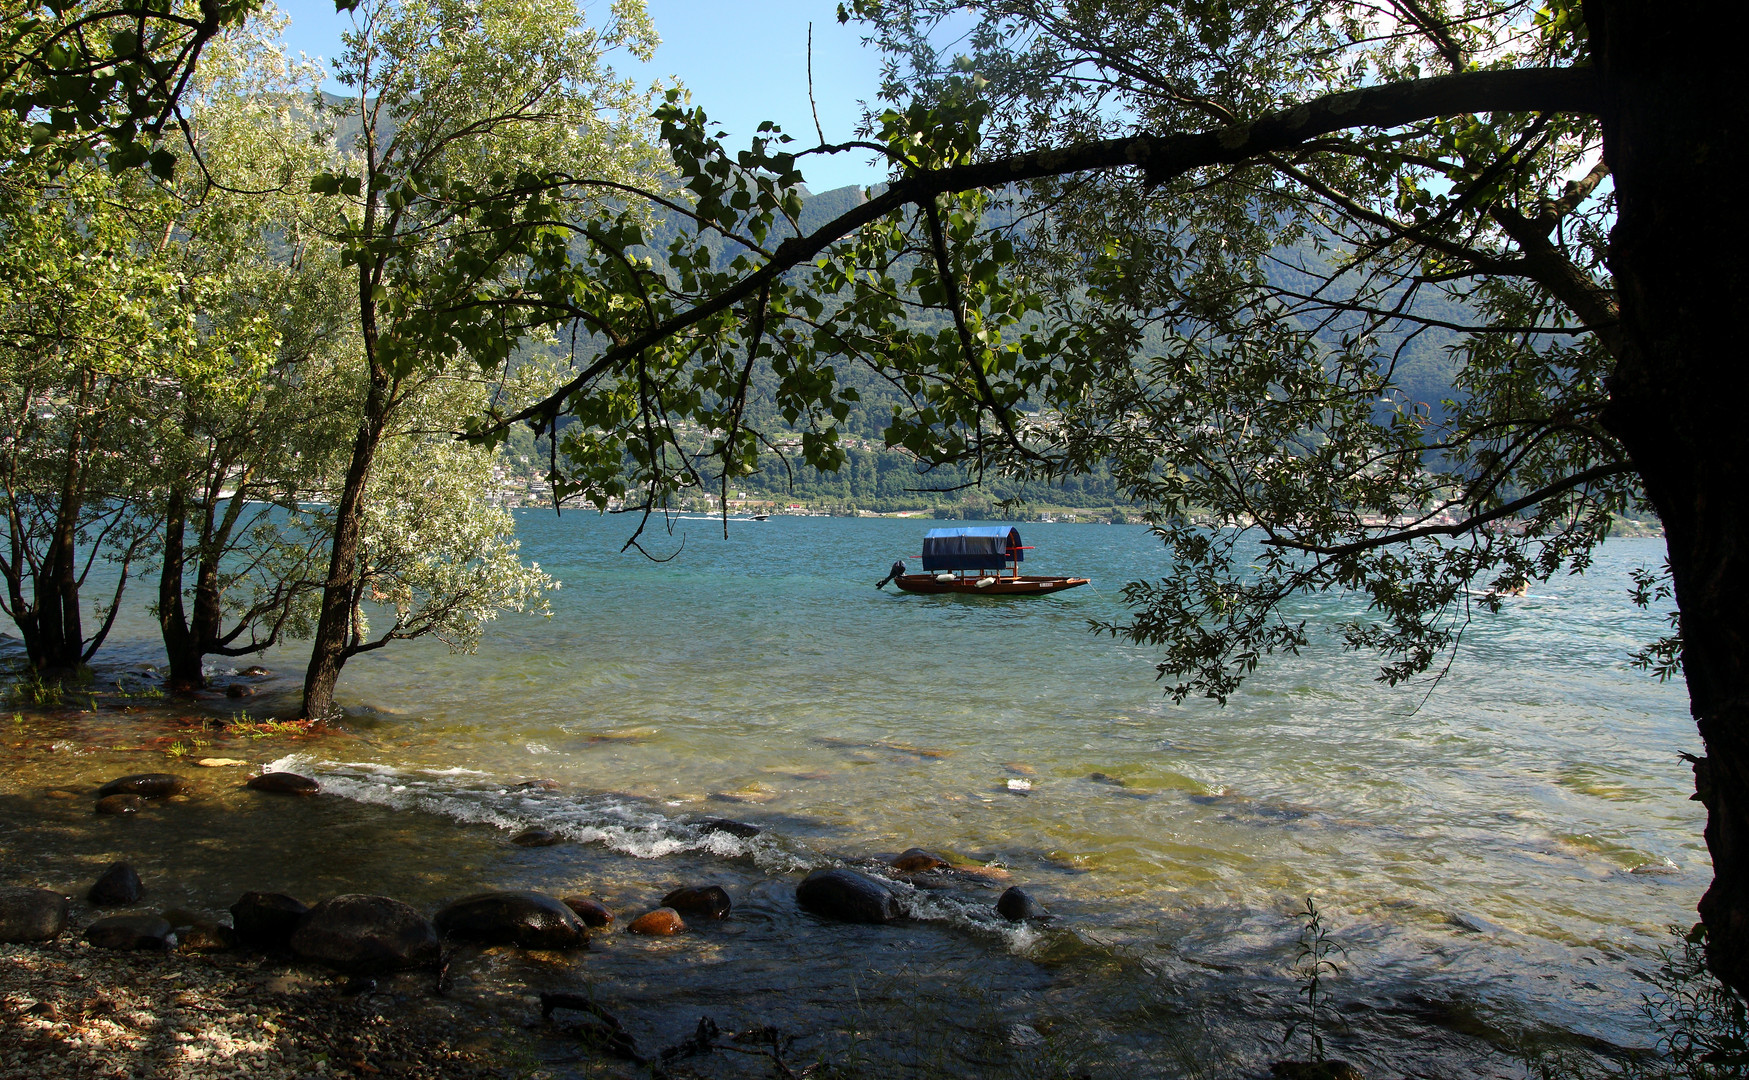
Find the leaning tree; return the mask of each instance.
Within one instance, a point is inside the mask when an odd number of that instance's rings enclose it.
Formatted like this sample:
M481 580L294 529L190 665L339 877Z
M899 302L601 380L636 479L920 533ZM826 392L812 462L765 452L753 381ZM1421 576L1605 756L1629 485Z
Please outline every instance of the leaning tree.
M1731 343L1749 294L1734 250L1747 233L1736 192L1746 145L1731 61L1742 14L1718 1L1671 10L1644 0L1298 0L1083 3L861 0L840 14L865 20L889 56L891 110L873 119L867 141L795 151L769 126L742 153L729 154L703 114L672 99L660 112L679 184L625 195L623 212L591 222L500 213L497 250L522 272L475 295L524 321L568 328L575 373L553 396L523 411L487 413L475 434L498 439L509 421L557 427L557 492L651 511L685 486L727 484L772 453L831 469L843 459L838 430L854 397L836 366L865 362L901 400L886 438L925 459L1048 478L1104 461L1150 507L1173 557L1163 580L1131 586L1133 621L1109 629L1158 646L1172 692L1225 697L1263 656L1303 645L1308 629L1281 614L1282 601L1307 589L1364 591L1371 611L1344 631L1349 646L1378 651L1387 682L1425 672L1447 654L1473 611L1527 580L1583 568L1615 515L1648 504L1664 524L1678 632L1641 654L1646 665L1685 675L1707 755L1693 764L1716 876L1700 906L1715 972L1749 990L1749 652L1736 616L1749 598L1749 491L1735 414L1748 378ZM892 182L834 221L803 224L798 158L869 150L891 164ZM590 180L556 166L504 181L502 204ZM638 217L651 200L689 224L657 242ZM776 428L751 422L749 386L774 394ZM426 346L466 351L459 337L432 323ZM1419 390L1444 380L1453 392L1433 402Z

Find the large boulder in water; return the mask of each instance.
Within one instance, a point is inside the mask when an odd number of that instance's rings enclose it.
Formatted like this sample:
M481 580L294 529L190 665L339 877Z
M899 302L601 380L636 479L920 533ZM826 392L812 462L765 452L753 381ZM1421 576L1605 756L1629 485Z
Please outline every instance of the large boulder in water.
M346 894L326 900L312 907L288 941L294 955L346 972L368 974L435 965L440 957L439 939L433 924L409 905L389 897L362 894Z
M95 906L122 906L137 903L143 895L143 885L136 871L126 862L115 862L94 882L88 893L88 901Z
M67 897L49 888L0 887L0 943L27 943L51 940L61 933L68 921L69 901Z
M95 947L116 950L166 950L175 946L176 938L168 921L157 915L133 914L111 916L94 921L85 931L85 940Z
M1006 890L998 899L995 906L998 913L1009 922L1020 922L1029 919L1042 917L1047 914L1046 910L1040 905L1026 892L1017 885Z
M796 895L799 906L824 918L853 923L889 923L902 917L902 910L897 897L885 883L855 871L839 868L821 868L813 871L798 885Z
M721 886L712 885L701 887L690 887L673 890L663 898L662 905L684 914L719 920L728 918L732 908L731 898Z
M247 781L245 786L250 789L263 792L301 796L312 796L320 792L320 783L312 778L293 773L280 771L265 773L254 777Z
M230 907L236 936L241 943L268 950L281 950L287 948L291 937L309 911L306 905L287 894L252 891L244 894Z
M563 897L562 902L569 908L590 928L606 928L614 921L614 914L600 903L592 898L580 895Z
M585 924L563 901L533 891L496 891L473 895L451 903L438 912L432 921L441 937L514 945L537 949L572 949L586 947L589 936Z
M100 799L111 795L122 794L132 795L142 798L161 798L176 794L186 789L187 785L183 779L172 774L162 773L145 773L129 775L110 781L102 786L97 793Z

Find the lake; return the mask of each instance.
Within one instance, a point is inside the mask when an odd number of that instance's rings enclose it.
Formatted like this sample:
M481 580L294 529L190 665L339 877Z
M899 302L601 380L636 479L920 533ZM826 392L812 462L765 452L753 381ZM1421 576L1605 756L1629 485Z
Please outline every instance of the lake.
M1585 576L1559 578L1476 618L1443 681L1384 689L1368 657L1342 653L1326 635L1302 656L1270 660L1227 706L1165 698L1149 651L1088 633L1089 620L1122 619L1121 585L1161 572L1160 546L1141 526L1023 524L1030 572L1090 576L1094 585L1046 598L918 597L872 588L895 557L915 557L929 520L777 517L765 522L683 520L643 541L668 563L618 551L634 523L587 513L517 512L525 555L562 580L550 619L511 616L494 623L477 656L453 656L438 643L400 645L351 661L342 677L343 735L262 750L338 795L258 821L223 791L200 828L243 829L251 852L212 866L185 857L195 826L143 825L139 843L177 862L176 888L196 905L238 888L285 888L307 898L368 884L428 906L485 884L595 893L632 915L678 884L719 881L736 900L729 922L657 944L616 937L554 977L588 986L654 1033L686 1032L699 1015L820 1032L843 1053L899 1054L880 1031L935 1032L939 1054L1162 1073L1234 1075L1283 1056L1282 1033L1296 1006L1294 911L1312 896L1345 956L1329 989L1343 1021L1330 1049L1378 1074L1514 1075L1511 1043L1526 1034L1595 1047L1648 1045L1637 976L1693 910L1711 875L1685 753L1700 750L1681 683L1659 684L1626 664L1630 649L1663 633L1662 618L1628 603L1629 569L1662 561L1661 540L1610 540ZM830 926L796 910L792 886L809 867L888 856L917 845L988 874L905 894L914 922L895 928ZM130 611L104 659L108 673L157 661L152 623ZM284 649L262 661L277 674L249 712L294 714L302 650ZM1022 884L1056 919L1012 927L989 909L1005 885ZM1363 612L1359 600L1338 594L1300 600L1294 613L1328 629ZM510 848L505 838L536 825L570 841L547 849ZM693 827L715 817L761 826L750 840ZM552 791L516 788L531 777L557 781ZM80 766L94 777L113 763L100 755ZM110 849L79 839L93 861Z

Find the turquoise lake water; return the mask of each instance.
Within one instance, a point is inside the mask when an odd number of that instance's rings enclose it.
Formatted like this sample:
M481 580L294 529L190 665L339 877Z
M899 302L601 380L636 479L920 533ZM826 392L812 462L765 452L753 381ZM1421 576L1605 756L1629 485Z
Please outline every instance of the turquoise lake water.
M1023 525L1029 572L1090 576L1094 585L1043 599L916 597L871 588L893 558L916 554L927 520L778 518L765 522L682 521L644 542L665 564L618 551L633 525L625 518L519 511L525 554L562 580L550 619L507 617L494 624L477 656L454 656L434 642L394 647L350 662L339 690L352 739L299 747L277 765L310 773L372 824L497 845L514 830L539 824L573 843L468 862L475 876L553 890L584 887L631 902L667 881L717 879L736 896L742 928L711 941L709 977L674 960L659 988L632 952L595 957L589 976L654 1015L686 995L802 1025L828 1017L851 985L874 1010L975 1000L1008 1045L1050 1044L1071 1026L1099 1047L1099 1061L1168 1072L1185 1045L1219 1045L1233 1069L1253 1069L1274 1054L1295 999L1293 912L1312 894L1348 957L1332 991L1349 1025L1334 1048L1398 1075L1420 1060L1429 1075L1515 1075L1505 1043L1526 1030L1622 1046L1645 1045L1637 977L1675 924L1688 925L1710 873L1685 753L1700 750L1681 683L1659 684L1627 666L1629 650L1661 633L1662 619L1627 602L1629 568L1661 560L1661 540L1611 540L1586 576L1556 579L1475 622L1441 684L1383 689L1373 664L1322 639L1302 657L1271 660L1230 704L1172 703L1161 693L1149 651L1088 633L1088 620L1122 618L1121 585L1161 572L1160 546L1141 526ZM918 845L1027 888L1058 917L1051 925L1015 930L987 912L996 890L915 890L906 900L918 922L904 932L829 927L795 911L790 889L807 867L886 856ZM264 660L278 674L251 713L295 712L300 652L288 648ZM151 662L149 623L123 622L111 665ZM1299 612L1320 626L1361 614L1358 601L1338 595L1302 600ZM701 834L688 823L725 816L764 827L754 840ZM402 873L406 888L437 901L455 889L439 875ZM325 886L321 872L286 870L310 892ZM560 783L552 792L513 787L536 776ZM720 991L725 970L751 982Z

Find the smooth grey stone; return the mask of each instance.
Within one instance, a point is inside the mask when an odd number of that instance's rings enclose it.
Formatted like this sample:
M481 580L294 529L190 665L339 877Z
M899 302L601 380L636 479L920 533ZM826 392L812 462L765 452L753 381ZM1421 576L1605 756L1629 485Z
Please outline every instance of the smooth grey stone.
M56 891L44 888L7 886L0 888L0 943L25 943L52 940L64 930L68 921L69 899Z
M291 937L310 909L305 905L287 894L252 891L244 894L230 909L237 938L242 943L268 950L279 950L287 948Z
M90 887L87 898L90 903L97 906L121 906L135 904L143 897L143 885L136 871L127 862L115 862Z
M798 885L796 895L799 906L824 918L845 922L882 924L902 918L902 910L896 896L886 884L868 876L843 868L821 868L813 871Z
M588 932L584 923L572 909L558 899L532 891L494 891L472 895L449 904L435 915L433 922L439 936L541 949L572 949L587 946Z
M369 974L435 965L440 957L440 942L432 923L407 904L387 897L362 894L346 894L326 900L312 907L288 941L293 954L349 973Z
M116 950L166 950L175 946L176 938L168 921L159 916L147 914L112 915L95 921L85 931L85 940L95 947Z

